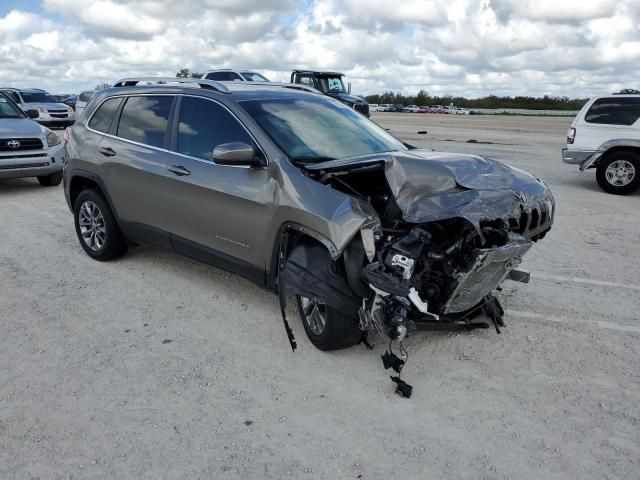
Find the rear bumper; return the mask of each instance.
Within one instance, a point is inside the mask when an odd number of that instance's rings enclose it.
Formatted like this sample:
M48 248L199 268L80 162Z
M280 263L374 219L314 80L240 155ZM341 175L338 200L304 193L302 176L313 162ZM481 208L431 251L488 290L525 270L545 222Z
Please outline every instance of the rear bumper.
M9 179L41 176L45 176L62 170L65 161L64 150L61 145L50 148L46 151L22 152L22 155L15 155L13 159L7 156L0 156L0 179Z
M580 170L585 170L593 165L600 155L597 151L591 150L587 151L577 150L571 150L563 147L562 152L562 158L564 163L580 165Z

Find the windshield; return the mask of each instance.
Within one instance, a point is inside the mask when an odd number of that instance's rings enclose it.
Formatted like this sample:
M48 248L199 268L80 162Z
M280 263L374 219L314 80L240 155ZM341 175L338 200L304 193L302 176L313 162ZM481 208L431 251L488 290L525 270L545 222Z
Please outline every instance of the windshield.
M24 114L5 94L0 92L0 118L24 118L25 116Z
M25 103L59 103L54 96L48 93L44 92L37 92L19 91L22 98Z
M320 81L324 87L323 90L328 93L347 93L341 78L340 76L335 76L331 77L327 76L328 77L320 77Z
M254 72L241 72L242 76L244 77L246 81L259 82L269 82L269 80L265 77L258 73Z
M302 162L317 162L398 150L407 150L404 145L368 119L347 106L319 95L247 101L239 102L251 116L270 137L292 160Z

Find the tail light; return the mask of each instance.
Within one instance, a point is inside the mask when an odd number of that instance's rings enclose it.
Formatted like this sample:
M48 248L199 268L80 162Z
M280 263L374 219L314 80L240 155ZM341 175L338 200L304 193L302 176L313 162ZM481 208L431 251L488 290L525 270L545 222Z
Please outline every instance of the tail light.
M576 133L576 129L574 128L569 128L567 135L567 144L573 144L575 139Z
M65 128L65 129L63 137L65 141L69 141L70 133L70 127Z

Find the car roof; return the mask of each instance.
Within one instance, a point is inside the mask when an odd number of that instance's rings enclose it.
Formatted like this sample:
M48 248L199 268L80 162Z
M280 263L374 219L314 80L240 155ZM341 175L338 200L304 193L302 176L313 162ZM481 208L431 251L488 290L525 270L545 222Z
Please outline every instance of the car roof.
M118 94L196 94L204 96L214 96L218 98L228 95L235 101L240 101L261 98L279 98L304 95L312 95L327 98L323 93L311 87L298 84L270 82L225 82L187 78L159 77L139 77L122 79L115 83L113 87L95 92L94 97L114 96Z
M344 76L344 74L339 72L331 71L327 71L307 70L293 70L293 73L311 74L315 75L324 76Z

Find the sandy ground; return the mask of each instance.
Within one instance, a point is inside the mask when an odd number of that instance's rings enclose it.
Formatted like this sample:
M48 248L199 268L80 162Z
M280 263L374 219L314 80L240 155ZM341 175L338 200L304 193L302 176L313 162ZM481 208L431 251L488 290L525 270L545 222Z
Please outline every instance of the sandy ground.
M568 118L470 117L380 113L374 119L411 142L434 149L483 153L539 175L550 185L557 199L557 220L551 233L527 255L523 267L533 271L530 285L508 284L502 294L508 325L499 336L492 330L463 334L432 333L413 336L406 342L411 357L403 375L415 387L412 400L397 397L378 357L385 348L380 341L372 353L361 346L337 353L323 353L311 347L298 320L291 322L300 346L295 355L289 349L275 297L241 278L162 250L139 247L117 262L93 262L79 246L61 188L42 188L33 180L0 181L0 479L8 479L396 479L638 479L640 467L640 193L624 198L600 192L592 172L582 174L559 160Z

